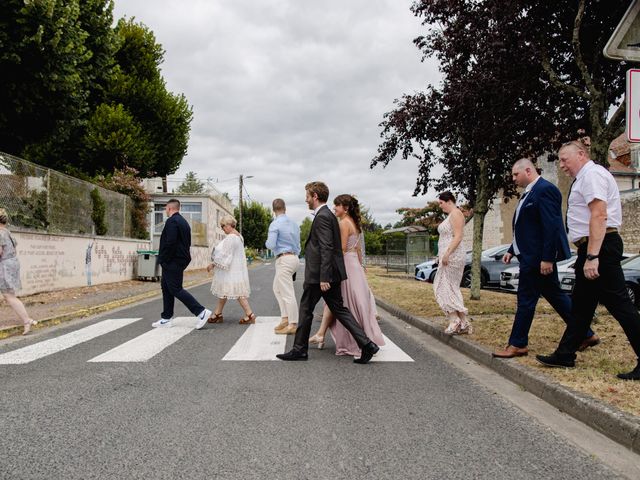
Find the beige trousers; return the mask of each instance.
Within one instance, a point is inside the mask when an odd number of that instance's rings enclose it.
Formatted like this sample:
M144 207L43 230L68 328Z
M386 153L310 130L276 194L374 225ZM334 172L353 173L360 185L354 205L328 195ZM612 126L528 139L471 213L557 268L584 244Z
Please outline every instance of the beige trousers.
M295 255L284 255L276 259L275 267L276 271L273 283L273 290L279 305L281 317L288 317L289 323L298 323L298 306L295 294L292 276L299 266L299 258Z

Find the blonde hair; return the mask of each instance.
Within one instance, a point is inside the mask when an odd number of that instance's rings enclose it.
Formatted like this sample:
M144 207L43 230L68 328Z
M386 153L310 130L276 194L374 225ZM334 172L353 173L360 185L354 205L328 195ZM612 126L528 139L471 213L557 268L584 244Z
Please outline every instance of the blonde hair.
M8 215L5 209L0 207L0 224L4 224L6 225L8 223L9 219Z
M221 218L220 223L221 226L229 225L233 227L234 228L236 227L237 223L236 219L232 216L230 215L226 215Z

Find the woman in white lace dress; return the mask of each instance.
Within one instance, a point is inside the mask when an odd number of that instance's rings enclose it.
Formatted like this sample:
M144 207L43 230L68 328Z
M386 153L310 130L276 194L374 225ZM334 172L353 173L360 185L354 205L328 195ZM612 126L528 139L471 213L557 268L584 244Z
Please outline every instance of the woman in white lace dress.
M244 311L245 317L240 320L239 324L254 324L256 318L247 300L250 294L250 286L243 238L236 229L236 220L228 214L221 219L221 227L227 236L212 251L212 262L208 267L208 271L215 270L211 288L212 293L219 298L218 304L208 320L209 323L223 323L222 311L228 299L237 299Z
M448 335L461 334L468 334L473 331L467 315L468 311L465 307L460 287L466 261L466 255L462 243L465 220L461 211L457 208L453 194L447 191L440 194L438 198L439 205L447 217L438 227L439 236L438 247L439 264L434 281L433 287L436 300L440 307L449 319L449 324L445 331Z
M17 291L21 288L20 275L20 267L16 252L17 242L7 228L8 220L8 214L4 209L0 208L0 292L9 306L13 309L23 323L23 335L29 334L31 326L36 324L37 322L30 318L23 304L16 296Z

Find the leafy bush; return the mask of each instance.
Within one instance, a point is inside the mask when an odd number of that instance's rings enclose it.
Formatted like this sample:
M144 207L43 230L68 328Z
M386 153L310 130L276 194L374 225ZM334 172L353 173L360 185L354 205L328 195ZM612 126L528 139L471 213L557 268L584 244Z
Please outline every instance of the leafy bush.
M96 234L101 236L107 234L107 226L105 220L106 208L106 204L101 196L98 188L95 188L90 192L93 208L91 217L95 227Z

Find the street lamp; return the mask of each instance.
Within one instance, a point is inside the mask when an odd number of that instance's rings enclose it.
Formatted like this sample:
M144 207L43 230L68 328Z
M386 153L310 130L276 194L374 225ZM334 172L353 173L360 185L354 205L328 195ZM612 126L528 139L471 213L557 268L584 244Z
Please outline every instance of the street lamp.
M242 219L243 199L243 179L245 178L249 179L254 177L250 175L245 177L241 174L239 177L239 202L238 209L239 207L238 230L241 235L242 235Z

